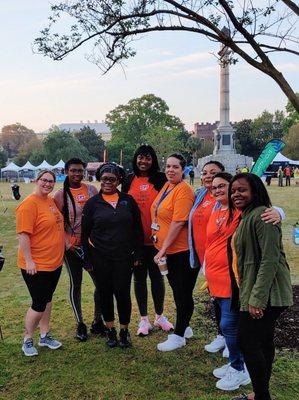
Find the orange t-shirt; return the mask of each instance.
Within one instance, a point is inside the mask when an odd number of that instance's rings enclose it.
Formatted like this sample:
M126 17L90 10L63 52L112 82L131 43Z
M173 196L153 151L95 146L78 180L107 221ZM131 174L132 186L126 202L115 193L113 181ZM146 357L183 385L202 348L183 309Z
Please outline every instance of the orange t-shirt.
M169 227L172 221L188 221L188 217L194 201L194 194L192 188L185 182L183 181L174 186L167 182L166 182L153 203L151 207L151 213L152 221L159 225L159 231L153 231L157 238L157 243L154 243L155 247L160 250L165 239L168 233ZM173 254L179 252L185 251L189 249L188 242L188 238L187 223L182 229L172 245L167 250L167 254ZM169 193L159 205L160 199L169 189ZM157 206L158 204L158 209L156 212Z
M207 236L205 256L205 276L209 287L210 293L213 296L223 298L229 298L231 295L231 284L229 272L229 266L227 254L227 240L235 231L239 223L241 212L237 210L234 214L233 220L227 226L227 222L229 214L229 209L225 210L217 209L211 215L207 227Z
M103 200L110 204L113 208L116 208L118 202L119 196L119 195L117 192L113 194L103 194L102 192L102 196Z
M80 210L82 210L86 202L89 198L88 190L87 185L83 184L78 188L70 188L70 190L74 199L76 205L82 209ZM75 245L80 246L81 242L81 233L82 232L75 229L73 230L75 231L70 234L66 233L68 237L69 243L73 246ZM78 217L78 215L76 220L77 224L81 224L81 221L77 221Z
M130 190L127 192L132 196L136 202L139 208L141 215L142 224L144 233L144 245L151 245L153 244L150 238L151 234L151 206L157 195L158 191L154 187L154 185L148 182L149 178L147 177L137 177L135 176L131 184Z
M206 237L207 225L214 206L216 202L214 197L212 196L210 192L207 192L202 201L197 208L193 214L192 219L193 240L194 242L195 250L201 264L203 263L204 259L206 241Z
M30 246L32 258L36 265L37 271L53 271L62 265L64 252L64 231L63 218L56 205L51 197L43 198L33 194L25 199L16 209L16 229L17 233L25 233L29 235L30 241ZM26 269L26 262L22 251L19 247L18 254L18 268Z

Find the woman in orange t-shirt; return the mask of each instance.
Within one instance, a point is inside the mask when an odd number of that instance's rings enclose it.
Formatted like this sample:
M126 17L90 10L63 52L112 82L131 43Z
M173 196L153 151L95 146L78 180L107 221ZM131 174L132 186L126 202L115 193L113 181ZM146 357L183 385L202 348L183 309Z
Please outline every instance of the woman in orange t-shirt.
M193 296L192 295L196 280L198 269L190 269L189 258L188 237L187 224L188 218L194 199L194 194L192 189L187 183L183 181L183 171L187 161L179 154L173 154L167 158L165 171L167 180L151 207L152 225L152 237L154 244L158 251L154 259L156 263L160 263L162 259L167 256L168 279L173 292L176 309L176 322L174 334L168 335L168 339L164 342L157 345L159 351L171 351L183 346L187 343L185 339L192 336L192 332L189 324L194 308Z
M34 356L39 355L33 343L33 337L36 327L39 326L40 332L39 346L45 346L51 349L56 349L60 347L61 343L53 338L49 333L50 329L49 325L51 312L52 298L60 276L63 261L64 247L64 239L63 218L55 204L52 198L48 196L53 190L55 182L55 176L53 172L49 171L43 171L37 176L35 193L29 196L20 204L16 210L16 229L19 241L18 264L32 299L32 305L28 310L25 319L25 334L22 349L23 353L27 356Z
M190 264L192 268L200 268L203 264L205 251L206 237L206 229L212 211L215 205L216 201L211 192L212 182L215 175L220 172L224 172L224 167L219 161L209 161L203 166L202 173L202 187L196 191L196 196L195 201L189 216L188 232L188 236L190 252ZM225 348L225 341L220 328L220 310L218 305L214 302L214 307L218 332L216 337L208 344L204 347L206 351L213 353ZM222 354L226 355L227 351Z
M231 310L231 285L227 252L227 243L228 239L234 232L239 224L240 212L235 212L231 221L228 223L229 216L228 201L228 188L232 175L225 172L221 172L215 175L212 184L211 191L217 203L212 212L207 225L207 234L205 254L205 275L209 288L210 294L215 300L221 311L220 327L229 351L229 363L222 367L214 369L213 375L220 379L216 384L217 388L224 390L235 390L241 385L246 385L250 383L250 379L247 371L245 370L243 357L237 343L238 312ZM228 379L231 375L232 379Z
M147 275L149 275L151 283L151 291L156 315L154 325L167 332L174 327L163 314L165 291L164 278L161 274L157 265L154 261L154 257L157 252L151 240L151 215L150 208L158 193L166 182L166 178L165 173L159 171L159 166L157 156L153 148L148 145L141 145L136 151L133 158L133 172L127 176L122 186L122 190L132 196L138 205L141 214L144 236L144 255L142 263L133 269L135 294L141 318L139 324L137 332L137 336L147 336L153 328L148 316L148 302Z

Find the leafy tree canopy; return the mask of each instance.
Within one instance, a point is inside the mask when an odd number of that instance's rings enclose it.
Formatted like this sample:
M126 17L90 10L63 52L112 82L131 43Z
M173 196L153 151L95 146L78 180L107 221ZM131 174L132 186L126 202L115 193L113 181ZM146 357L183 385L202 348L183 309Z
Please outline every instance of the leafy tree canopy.
M286 144L286 146L284 150L284 154L291 159L295 160L299 160L299 123L292 125L287 134L285 135L284 140Z
M22 146L31 141L32 138L37 139L35 132L32 130L19 123L14 123L16 124L7 125L2 128L1 137L1 144L3 148L7 154L8 158L12 158L16 156Z
M6 164L7 159L7 155L5 151L4 150L0 148L0 168L3 168Z
M61 158L65 161L73 157L77 157L88 162L89 156L87 149L81 144L79 140L70 133L66 131L54 127L45 139L43 143L43 149L42 154L44 154L46 160L51 164L56 164Z
M90 128L89 126L83 126L85 127L81 128L79 132L75 132L74 136L78 139L81 144L86 148L89 154L89 161L93 160L102 161L103 159L103 151L104 153L105 144L104 140L98 135L97 134L95 130Z
M291 127L299 122L299 112L295 110L295 109L291 102L289 100L285 108L286 110L286 116L282 122L282 126L284 133L287 133ZM296 93L296 94L299 99L299 93Z
M141 34L157 31L171 31L188 32L199 35L213 42L220 42L225 47L231 50L229 57L224 57L227 53L222 51L218 55L221 62L235 63L240 58L250 65L272 78L278 85L299 112L299 100L283 75L275 65L277 61L271 54L276 53L284 53L289 57L299 55L298 46L298 23L299 8L295 1L287 0L245 0L240 2L229 0L153 0L149 1L139 0L134 1L124 0L91 0L69 1L65 0L52 6L52 11L48 26L40 32L40 36L35 41L36 51L48 56L56 60L60 60L81 46L89 44L93 46L87 58L96 63L105 73L116 64L134 56L136 52L132 44Z
M123 149L124 159L123 161L126 168L131 167L131 162L135 149L142 143L147 143L153 146L157 152L160 161L170 153L178 150L186 156L188 153L185 149L186 143L190 135L185 129L183 124L178 117L173 116L168 113L169 108L164 100L152 94L146 94L139 98L134 98L124 105L120 105L106 115L106 121L112 133L112 139L107 146L110 161L115 161L119 160L120 149Z
M21 166L25 164L30 158L33 153L39 151L43 149L43 145L41 139L40 141L37 137L33 137L31 140L20 147L18 154L15 158L14 161L16 164ZM43 160L43 159L37 164L36 165L40 164Z

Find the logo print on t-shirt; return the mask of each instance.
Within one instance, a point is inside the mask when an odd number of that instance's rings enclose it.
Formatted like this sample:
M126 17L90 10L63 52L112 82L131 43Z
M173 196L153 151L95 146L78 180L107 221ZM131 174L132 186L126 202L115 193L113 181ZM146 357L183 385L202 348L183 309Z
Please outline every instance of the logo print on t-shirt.
M141 185L140 186L140 191L144 191L148 190L149 186L148 184L143 184Z
M207 207L212 203L209 201L205 201L202 205L202 207L206 208Z
M77 201L79 202L83 202L85 199L85 195L83 194L78 194L77 197Z

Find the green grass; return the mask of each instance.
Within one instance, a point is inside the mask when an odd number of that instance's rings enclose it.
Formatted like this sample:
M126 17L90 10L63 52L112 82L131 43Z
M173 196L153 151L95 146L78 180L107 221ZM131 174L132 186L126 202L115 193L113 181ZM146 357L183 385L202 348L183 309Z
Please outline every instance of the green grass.
M12 200L9 185L2 182L0 189L8 209L5 213L0 209L1 221L0 228L1 238L6 258L6 263L0 275L0 320L5 340L0 342L0 400L27 400L31 399L48 400L104 400L121 399L139 400L147 398L157 400L229 400L233 394L221 392L215 388L216 379L212 377L211 370L225 362L219 355L210 355L203 351L203 345L215 334L213 325L203 314L202 300L205 295L199 294L198 284L195 291L196 309L192 320L195 336L186 347L175 352L161 353L156 350L156 344L165 338L165 334L156 331L148 338L138 338L134 336L138 320L137 307L133 296L133 311L131 329L134 347L126 352L116 349L110 350L106 348L104 340L93 337L85 343L78 343L74 339L75 324L68 298L68 277L64 268L55 296L52 318L52 331L63 343L63 347L57 351L41 348L39 357L29 359L22 356L20 346L22 335L24 314L29 304L29 296L16 264L17 241L15 231L15 208L18 203ZM283 188L271 186L270 193L274 204L283 207L288 217L283 224L285 248L292 273L292 281L299 283L299 253L292 241L292 226L299 217L299 187ZM279 354L275 363L271 385L273 394L276 400L299 399L299 370L298 353L283 349ZM93 312L92 285L88 276L85 272L83 287L83 307L86 323L90 324ZM171 292L167 285L166 306L166 313L173 321L174 307ZM21 184L22 199L33 190L33 185ZM149 315L153 316L152 301Z

